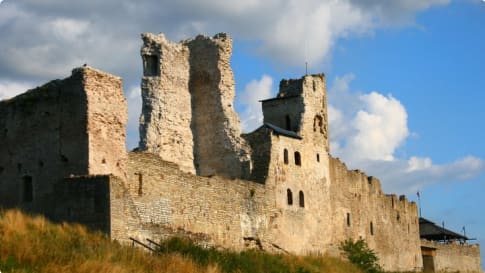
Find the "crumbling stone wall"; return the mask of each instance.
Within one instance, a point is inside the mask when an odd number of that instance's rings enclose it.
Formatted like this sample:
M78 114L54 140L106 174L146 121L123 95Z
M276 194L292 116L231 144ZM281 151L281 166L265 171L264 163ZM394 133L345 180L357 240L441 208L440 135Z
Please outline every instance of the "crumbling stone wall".
M404 196L386 195L382 193L380 182L376 178L368 176L359 170L348 171L344 163L337 159L330 158L331 202L332 206L331 210L334 225L332 229L333 244L336 245L347 238L357 239L364 238L371 248L375 250L384 269L395 271L404 271L417 270L422 267L422 258L420 254L419 228L417 207L414 202L409 203Z
M114 226L113 235L120 240L129 234L140 239L151 238L161 238L182 232L198 238L208 244L242 250L250 241L267 250L305 254L314 253L339 255L338 244L348 238L364 238L380 257L383 267L390 270L420 270L421 262L416 205L407 201L404 197L383 194L378 180L359 171L349 171L343 163L330 157L327 150L326 127L314 122L315 115L322 115L322 122L326 123L324 75L310 75L298 80L286 80L280 93L292 96L289 100L283 99L268 101L266 111L276 123L288 112L287 106L299 113L298 130L293 134L263 126L254 132L244 136L253 149L253 179L263 184L246 181L230 180L215 176L208 178L181 172L175 164L164 161L156 155L148 153L130 153L127 188L112 195L117 208L111 211L124 212L124 216L111 216L120 222Z
M327 152L329 151L328 138L328 119L327 115L325 74L316 74L314 75L307 75L299 79L285 79L280 81L279 92L276 98L263 101L262 108L263 106L264 122L268 122L284 129L295 132L301 136L305 142L311 143L315 147L323 147Z
M384 269L395 271L421 270L422 264L416 203L408 202L404 196L386 195L382 193L380 182L358 170L349 171L343 163L329 155L325 81L323 74L305 76L300 79L282 80L277 98L263 101L263 110L267 124L252 133L240 136L239 121L233 109L234 81L229 65L231 39L222 33L211 38L201 36L175 44L167 41L162 35L144 34L142 52L144 63L144 77L142 83L143 108L140 127L142 152L125 153L126 103L121 91L121 79L88 67L73 70L72 76L63 80L56 80L10 100L0 102L0 205L6 207L19 206L27 210L44 213L56 220L77 221L106 232L119 241L128 241L128 237L159 239L174 235L189 236L205 244L240 250L251 246L270 251L303 254L322 254L339 255L338 244L348 238L364 238L377 253ZM448 245L437 247L436 263L439 269L450 270L455 265L468 271L480 266L478 247ZM252 173L249 167L249 153L253 164ZM236 177L254 180L230 179Z
M55 205L53 196L54 186L59 180L72 175L109 174L124 177L124 161L126 157L125 140L126 104L121 87L121 79L88 67L73 69L71 76L63 80L55 80L11 99L0 102L0 174L0 205L6 207L21 207L25 210L50 214Z
M436 272L472 272L477 273L482 272L480 253L479 245L473 245L461 244L457 242L443 243L434 242L425 240L421 240L421 245L426 248L433 249L432 253L433 257L434 268Z
M126 177L125 173L127 156L125 143L126 135L126 125L128 117L126 100L123 94L121 78L90 68L80 68L83 75L83 81L82 86L87 95L87 125L88 147L88 154L89 158L87 174L110 174L122 178Z
M63 221L80 223L87 226L92 230L100 231L110 235L110 185L111 181L117 179L113 176L109 175L92 175L88 176L78 176L65 178L56 183L54 187L55 205L52 214L50 218L59 222Z
M170 42L164 36L147 33L142 34L143 44L141 51L144 65L144 73L141 86L142 94L142 111L140 119L140 139L139 148L158 155L164 159L178 164L182 170L195 173L194 160L194 136L191 129L192 117L192 109L191 96L189 90L189 74L190 70L189 59L189 50L184 44Z
M240 136L241 133L239 119L233 108L233 102L235 94L234 78L230 66L230 57L232 53L232 39L225 34L218 34L212 38L201 36L177 44L167 41L163 35L143 34L144 44L141 51L144 59L145 69L142 85L142 97L143 103L140 128L140 149L158 154L164 159L176 163L183 170L205 176L217 174L233 178L248 177L250 169L249 147ZM150 64L156 62L155 66Z
M129 235L144 240L148 238L157 239L172 235L182 230L187 234L198 234L210 244L237 249L243 249L246 244L251 244L255 238L265 238L264 234L267 230L272 200L262 184L246 181L225 179L217 176L209 177L196 176L182 171L175 164L164 161L158 156L150 153L132 152L129 156L128 179L126 188L118 187L115 193L111 194L114 216L112 237L121 240L126 240ZM270 242L262 242L271 248Z

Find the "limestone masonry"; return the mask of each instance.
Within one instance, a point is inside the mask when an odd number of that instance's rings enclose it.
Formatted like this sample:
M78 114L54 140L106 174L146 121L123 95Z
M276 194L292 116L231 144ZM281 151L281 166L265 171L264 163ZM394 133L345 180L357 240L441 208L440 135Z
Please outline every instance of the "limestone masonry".
M222 33L212 37L200 36L174 44L161 35L146 33L142 35L143 76L141 85L143 105L140 120L140 143L135 151L127 152L125 146L127 107L120 78L89 67L75 68L67 79L52 81L9 100L0 101L0 205L6 208L18 207L34 213L41 213L54 220L79 222L104 232L121 242L129 242L129 238L158 240L173 235L189 236L201 244L241 250L252 247L274 252L339 255L338 244L349 238L363 238L378 255L383 269L397 271L421 271L425 261L427 269L466 272L481 272L479 245L440 243L420 240L420 226L416 204L401 196L383 194L379 180L358 170L348 170L344 163L329 154L327 103L325 78L324 74L306 75L299 79L281 80L279 94L274 98L262 101L264 124L252 133L241 134L239 119L234 109L235 84L230 62L233 39Z

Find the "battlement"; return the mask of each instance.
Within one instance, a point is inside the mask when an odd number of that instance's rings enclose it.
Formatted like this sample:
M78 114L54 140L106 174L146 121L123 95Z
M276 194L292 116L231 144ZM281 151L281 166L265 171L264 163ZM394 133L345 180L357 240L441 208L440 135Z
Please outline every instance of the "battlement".
M280 81L279 88L279 92L277 96L279 98L285 97L298 96L302 95L306 87L306 82L312 82L312 91L317 91L317 86L313 82L316 81L324 84L325 80L325 75L322 73L318 74L306 75L299 79L284 79Z

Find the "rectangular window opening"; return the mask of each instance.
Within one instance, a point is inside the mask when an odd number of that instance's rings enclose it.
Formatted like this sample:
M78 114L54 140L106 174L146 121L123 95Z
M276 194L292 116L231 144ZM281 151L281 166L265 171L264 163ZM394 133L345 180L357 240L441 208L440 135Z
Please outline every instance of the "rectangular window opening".
M145 55L143 56L144 62L144 76L158 76L160 73L160 64L159 57L156 55Z
M29 203L33 201L33 186L32 177L30 176L25 176L22 178L23 182L23 201Z

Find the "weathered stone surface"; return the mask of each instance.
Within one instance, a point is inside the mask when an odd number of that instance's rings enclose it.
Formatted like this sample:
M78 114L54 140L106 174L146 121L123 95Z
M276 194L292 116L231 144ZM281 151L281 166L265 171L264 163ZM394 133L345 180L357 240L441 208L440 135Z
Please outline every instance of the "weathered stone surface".
M192 111L191 96L189 90L189 49L183 44L177 44L166 40L163 34L157 35L147 33L142 35L144 43L141 52L144 63L144 74L141 87L142 93L142 111L140 119L140 139L139 148L159 155L164 159L178 164L182 170L195 173L194 160L194 138L191 127L192 117ZM155 63L155 67L149 65L150 59ZM159 69L155 68L158 64Z
M432 249L429 254L433 255L432 256L431 260L434 266L435 272L458 272L477 273L482 272L480 257L480 247L477 245L472 245L460 244L456 242L443 243L439 243L425 240L421 240L421 245L426 248Z
M122 178L126 177L125 169L127 156L125 144L126 134L127 112L127 104L123 92L121 78L90 68L80 68L77 73L83 73L83 88L87 95L87 124L88 146L88 153L89 161L87 174L110 174Z
M61 179L73 175L113 174L122 178L126 177L125 172L126 151L125 144L125 126L127 118L127 110L122 88L121 79L89 67L74 69L71 76L63 80L55 80L11 99L0 102L0 195L1 205L5 207L21 207L29 211L47 213L55 208L53 193L55 183Z
M4 207L20 207L32 212L43 213L56 221L76 221L105 232L121 242L128 242L130 237L156 240L175 235L187 236L202 244L239 250L255 247L274 252L340 255L338 244L349 238L364 238L376 252L384 269L391 271L419 271L431 252L435 269L449 271L472 271L481 269L479 246L433 243L419 240L419 226L416 204L401 196L383 194L379 180L358 170L351 171L339 160L329 155L327 106L324 74L308 75L300 79L282 80L277 98L263 101L264 125L251 133L240 136L239 119L233 110L234 80L230 67L231 39L223 33L211 38L202 36L176 43L168 42L163 35L143 34L144 44L141 51L144 62L144 76L142 80L143 109L140 126L140 151L126 154L125 146L126 102L123 96L121 79L88 67L74 69L71 77L51 82L10 100L0 102L0 205Z
M163 35L142 34L144 44L141 50L144 61L144 76L142 82L142 95L143 105L140 128L140 149L160 155L162 159L177 163L182 170L205 176L217 174L233 178L247 176L250 169L248 147L240 136L241 133L239 119L233 108L233 102L235 94L234 78L229 64L232 51L232 39L225 34L219 34L213 37L198 36L194 39L183 41L177 44L167 41Z
M323 75L309 75L297 80L283 80L278 98L263 102L265 121L277 126L286 126L286 115L291 115L291 132L264 126L244 137L251 146L253 167L250 179L260 183L236 180L227 180L217 176L206 178L180 172L174 164L167 163L157 156L149 153L130 153L128 189L121 200L125 211L130 211L129 216L112 236L121 240L128 234L140 238L162 238L174 234L174 230L182 230L190 234L199 234L205 243L241 250L251 245L268 250L303 254L314 253L339 255L338 244L348 238L364 238L380 257L383 267L389 270L414 270L422 267L416 205L393 195L389 196L382 193L379 181L359 171L350 171L338 160L330 157L328 150L325 86ZM322 117L322 123L314 121L316 116ZM290 192L292 204L287 200Z

